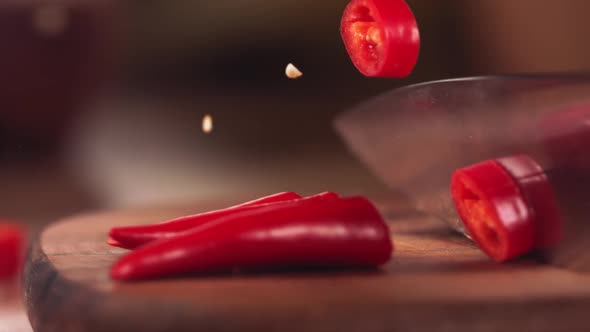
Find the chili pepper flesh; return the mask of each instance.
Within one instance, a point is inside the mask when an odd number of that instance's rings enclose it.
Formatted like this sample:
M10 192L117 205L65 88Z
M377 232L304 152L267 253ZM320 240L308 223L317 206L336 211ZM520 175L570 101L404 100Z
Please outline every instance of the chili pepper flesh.
M417 62L420 48L420 37L416 21L411 10L404 0L352 0L345 9L341 21L341 34L347 51L354 65L364 76L377 77L404 77L410 74Z
M370 10L366 7L360 6L350 8L350 19L351 21L348 33L352 34L351 47L358 49L359 60L372 64L376 67L380 58L379 53L379 49L383 47L381 44L383 38L381 36L382 32L377 25L374 19L370 14Z
M501 227L493 210L493 209L485 199L477 195L473 190L469 188L470 184L467 180L459 177L455 179L453 188L454 194L458 198L456 201L458 211L470 234L479 245L494 260L501 261L507 256L506 234Z

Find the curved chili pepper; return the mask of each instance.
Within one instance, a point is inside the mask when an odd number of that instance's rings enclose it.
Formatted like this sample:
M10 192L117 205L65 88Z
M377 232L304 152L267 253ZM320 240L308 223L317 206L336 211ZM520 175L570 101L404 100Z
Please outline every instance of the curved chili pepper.
M204 272L223 271L239 268L298 267L339 267L378 266L390 260L393 248L387 226L377 210L369 200L360 197L331 200L301 200L256 207L247 207L216 221L191 230L170 239L164 239L150 243L121 258L111 269L112 278L118 280L130 280L154 278L189 272Z
M517 155L483 162L456 170L451 180L451 192L458 214L476 243L489 257L498 262L502 262L529 252L556 244L562 235L556 201L546 175L541 167L531 157L524 155Z
M133 249L148 242L165 237L170 237L194 227L231 213L236 209L243 207L276 202L292 200L301 198L301 196L293 192L281 192L222 209L178 218L160 223L156 224L133 226L119 227L115 227L110 230L109 235L108 244L114 246L129 249Z
M241 204L227 208L179 218L162 223L147 225L123 227L117 227L110 230L108 243L112 245L129 249L133 249L152 241L164 238L169 238L187 230L215 220L236 212L245 207L302 199L298 194L291 192L284 192L261 198ZM326 192L307 198L320 200L327 199L334 199L340 197L336 194L331 192Z

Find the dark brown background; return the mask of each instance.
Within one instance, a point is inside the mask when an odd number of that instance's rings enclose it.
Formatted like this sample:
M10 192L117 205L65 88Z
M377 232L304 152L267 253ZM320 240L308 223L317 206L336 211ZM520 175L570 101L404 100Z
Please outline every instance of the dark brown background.
M38 168L45 174L58 171L89 195L91 206L141 204L207 195L202 187L215 187L219 195L268 179L266 166L281 170L280 159L290 164L323 155L327 158L345 153L330 124L335 114L370 96L395 87L423 81L461 76L518 72L587 70L590 66L590 47L585 41L590 25L584 16L590 7L586 0L510 2L489 0L409 1L421 27L422 51L416 70L409 78L400 80L364 79L349 62L338 32L339 19L346 1L295 1L233 0L215 1L67 1L31 1L5 1L0 7L0 40L5 46L0 54L0 164L14 184L3 186L11 198L0 204L1 215L27 218L17 206L35 203L58 206L53 197L35 198L44 191L32 190L23 181L41 185ZM303 69L304 78L293 82L284 77L283 68L290 61ZM201 117L212 113L216 126L214 134L207 137L200 132ZM253 180L237 185L244 176ZM282 172L277 171L274 189ZM48 176L62 184L59 176ZM22 178L12 176L13 168ZM178 179L171 179L170 173L178 174ZM151 192L148 202L144 192Z

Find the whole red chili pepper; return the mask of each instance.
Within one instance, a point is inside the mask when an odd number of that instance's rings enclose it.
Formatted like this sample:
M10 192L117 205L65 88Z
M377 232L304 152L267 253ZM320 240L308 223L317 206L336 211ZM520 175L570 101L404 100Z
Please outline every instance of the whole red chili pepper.
M152 241L159 239L172 237L178 235L179 233L203 224L207 223L236 212L245 207L261 205L293 200L302 198L298 194L291 192L284 192L261 198L241 204L227 208L179 218L162 223L147 225L123 227L117 227L110 230L108 243L112 245L129 249L133 249ZM326 192L307 198L321 200L338 198L337 194L330 192Z
M230 270L234 268L307 267L334 267L377 266L389 261L393 249L388 228L377 210L369 200L361 197L319 201L315 200L302 200L271 204L260 207L247 207L216 221L188 231L170 239L164 239L150 243L123 257L112 267L111 273L112 279L127 280L154 278L189 272L206 272Z
M170 237L178 233L210 221L228 214L237 209L242 207L298 199L302 197L295 192L281 192L222 209L194 215L186 216L156 224L133 226L119 227L115 227L110 230L109 235L108 244L115 246L129 249L133 249L146 243L164 237Z

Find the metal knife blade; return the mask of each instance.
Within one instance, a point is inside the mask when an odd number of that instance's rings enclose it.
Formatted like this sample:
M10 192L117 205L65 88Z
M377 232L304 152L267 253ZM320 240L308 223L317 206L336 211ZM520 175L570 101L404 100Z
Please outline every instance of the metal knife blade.
M462 228L452 203L449 191L450 178L455 169L480 161L526 150L534 149L536 137L534 124L545 115L571 103L590 100L590 74L556 74L552 75L532 75L475 77L429 82L397 89L371 99L338 116L334 124L337 131L352 151L362 162L391 188L408 196L419 209L450 222L457 229Z

